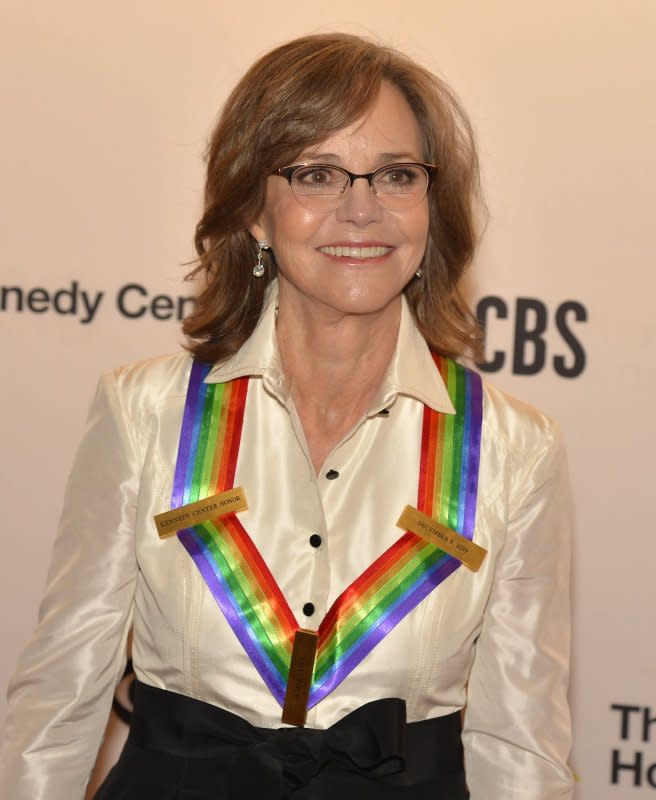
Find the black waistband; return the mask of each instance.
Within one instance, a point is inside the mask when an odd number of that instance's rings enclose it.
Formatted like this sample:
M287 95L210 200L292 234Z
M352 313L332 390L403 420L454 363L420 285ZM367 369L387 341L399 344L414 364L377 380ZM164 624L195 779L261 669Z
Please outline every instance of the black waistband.
M306 728L285 728L271 729L255 727L241 717L207 703L137 682L130 735L121 760L95 800L151 800L166 800L181 797L247 800L260 797L270 800L291 797L295 800L333 798L338 792L339 800L374 798L403 798L441 800L466 800L459 713L408 724L405 719L405 701L393 698L375 701L360 707L326 730Z

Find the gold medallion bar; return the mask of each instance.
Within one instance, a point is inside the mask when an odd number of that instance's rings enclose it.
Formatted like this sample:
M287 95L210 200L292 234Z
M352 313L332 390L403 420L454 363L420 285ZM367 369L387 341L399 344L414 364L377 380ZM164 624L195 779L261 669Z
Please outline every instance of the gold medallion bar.
M318 632L305 629L298 629L295 634L290 667L282 714L282 723L303 727L306 721L307 711L307 706L311 685L318 642Z
M186 528L232 513L248 509L245 493L242 487L236 487L227 491L180 507L157 515L154 518L160 539L164 539Z
M430 542L442 550L460 561L471 570L475 572L479 569L487 553L486 550L455 531L407 504L396 525L404 530L410 531Z

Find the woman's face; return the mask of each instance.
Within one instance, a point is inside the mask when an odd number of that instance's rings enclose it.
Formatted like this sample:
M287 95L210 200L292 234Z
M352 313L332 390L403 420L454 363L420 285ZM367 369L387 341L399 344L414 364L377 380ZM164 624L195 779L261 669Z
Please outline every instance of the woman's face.
M366 180L356 180L339 206L331 211L310 210L297 201L285 177L269 176L264 208L250 232L259 240L266 240L273 251L279 269L280 299L293 297L297 301L325 307L344 314L366 314L385 310L398 301L404 288L419 267L425 249L429 223L428 202L426 196L416 207L400 211L392 211L381 207ZM294 163L334 163L354 173L368 173L386 164L424 160L421 136L417 120L402 93L391 84L384 81L377 100L364 117L320 143L301 152ZM345 255L335 248L356 248Z

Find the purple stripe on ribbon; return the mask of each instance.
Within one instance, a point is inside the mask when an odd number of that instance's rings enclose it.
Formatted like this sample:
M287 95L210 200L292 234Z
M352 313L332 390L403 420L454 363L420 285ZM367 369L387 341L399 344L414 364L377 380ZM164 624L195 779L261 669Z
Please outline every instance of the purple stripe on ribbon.
M178 533L178 537L196 564L207 585L233 631L253 664L269 689L281 706L284 702L285 684L267 658L265 651L260 648L254 633L249 625L244 624L238 602L229 588L215 570L211 561L206 554L203 542L193 529L186 529Z
M190 433L190 450L194 455L188 460L186 465L185 486L183 502L188 503L198 499L199 486L195 478L196 468L202 464L206 447L208 447L207 436L202 436L205 429L205 419L204 408L206 404L208 393L216 390L201 382L196 399L197 409L194 415L193 426Z
M469 431L468 462L466 477L466 488L465 515L463 525L463 535L472 540L475 527L476 508L478 489L482 427L482 382L479 374L469 371L469 376L471 380L470 387L470 401L468 405L470 410L471 422Z
M171 504L172 509L178 508L184 504L188 464L190 460L190 452L196 452L192 448L193 431L197 414L198 395L203 385L204 378L209 371L210 366L194 360L191 370L178 449ZM192 465L195 459L191 458Z
M462 423L463 427L461 461L458 488L458 515L457 530L466 538L471 539L473 534L473 530L469 531L464 524L466 511L467 499L467 491L469 463L471 417L471 385L470 374L464 369L465 399L464 409L461 411L463 418Z

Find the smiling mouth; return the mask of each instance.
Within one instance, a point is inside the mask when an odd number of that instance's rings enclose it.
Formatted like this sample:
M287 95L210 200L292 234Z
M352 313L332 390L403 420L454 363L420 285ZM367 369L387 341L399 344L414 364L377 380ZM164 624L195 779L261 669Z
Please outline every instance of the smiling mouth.
M377 258L385 255L392 251L393 247L383 246L367 246L363 247L351 246L324 246L317 249L321 252L329 256L359 258L357 259Z

